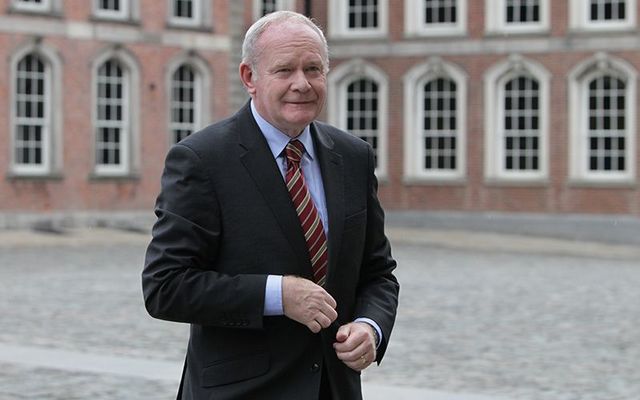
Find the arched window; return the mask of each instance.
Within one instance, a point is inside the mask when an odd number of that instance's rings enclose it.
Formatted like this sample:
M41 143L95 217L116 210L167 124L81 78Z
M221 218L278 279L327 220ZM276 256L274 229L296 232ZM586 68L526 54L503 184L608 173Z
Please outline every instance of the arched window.
M631 183L635 178L635 146L637 133L635 132L636 86L637 73L628 63L601 53L591 59L578 65L570 75L570 123L571 153L570 176L575 181L618 183Z
M459 161L457 157L458 139L458 123L457 84L453 80L446 77L437 77L423 84L423 109L421 129L423 138L421 142L424 152L423 169L429 171L455 171Z
M168 96L167 110L169 133L169 145L175 144L197 130L201 129L209 122L210 102L209 95L211 91L209 64L195 54L189 53L181 54L169 62L166 71L165 79Z
M378 140L379 136L378 111L378 86L376 82L371 79L364 78L360 78L349 84L346 89L347 102L346 117L346 127L347 131L371 144L375 152L377 166L377 156L379 145Z
M433 58L426 63L417 65L404 76L405 98L405 179L410 182L428 181L449 181L463 178L465 173L466 113L466 76L461 69L438 58Z
M96 168L104 172L124 172L128 170L129 136L128 122L129 118L129 78L126 70L117 59L109 59L98 68L96 84L96 116L95 127L96 131L95 152Z
M51 141L51 73L50 68L41 56L35 53L30 53L21 58L17 64L15 74L14 115L13 169L16 173L35 174L49 173L51 167L50 162L52 150Z
M514 77L506 82L503 93L503 119L504 123L501 127L501 141L504 147L503 152L503 167L505 171L538 171L540 167L541 150L540 145L541 141L540 126L540 101L539 84L536 79L526 75L521 75Z
M198 114L199 106L197 100L196 91L200 90L196 78L196 72L190 65L182 65L173 73L171 81L171 102L170 113L171 117L170 126L173 144L178 142L196 130L197 124L200 118Z
M93 115L94 137L94 176L99 177L133 177L139 168L139 94L138 88L140 81L137 63L129 52L119 46L106 49L93 63Z
M375 153L376 173L379 178L385 177L387 172L387 106L388 80L385 74L377 67L361 60L357 59L340 65L330 72L328 79L329 85L328 113L329 121L336 126L352 134L361 138L371 144Z
M535 181L544 182L548 176L548 126L549 88L550 75L542 65L515 55L491 68L485 76L485 106L486 110L485 125L485 176L490 180L506 182L528 182Z

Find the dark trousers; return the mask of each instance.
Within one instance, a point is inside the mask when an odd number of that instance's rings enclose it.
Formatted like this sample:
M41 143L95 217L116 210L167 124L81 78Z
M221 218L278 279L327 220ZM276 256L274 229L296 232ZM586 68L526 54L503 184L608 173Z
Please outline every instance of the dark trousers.
M332 394L331 393L331 389L330 384L328 379L328 375L325 367L323 367L322 370L320 389L319 400L332 400L333 398Z

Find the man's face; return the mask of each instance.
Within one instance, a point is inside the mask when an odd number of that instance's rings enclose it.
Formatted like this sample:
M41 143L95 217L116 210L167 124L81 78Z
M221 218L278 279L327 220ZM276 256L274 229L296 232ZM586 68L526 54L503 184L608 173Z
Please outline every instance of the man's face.
M291 137L295 137L318 116L322 109L326 96L326 76L322 61L324 52L322 43L316 32L306 25L292 23L268 27L262 34L257 43L260 52L254 72L247 64L242 64L240 68L241 77L260 115L277 128Z

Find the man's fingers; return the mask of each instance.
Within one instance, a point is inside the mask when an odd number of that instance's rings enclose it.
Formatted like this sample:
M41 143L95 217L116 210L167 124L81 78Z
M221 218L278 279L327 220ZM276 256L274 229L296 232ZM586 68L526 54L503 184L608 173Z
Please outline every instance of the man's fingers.
M313 320L306 324L306 326L314 333L319 333L322 328L321 324L316 321L317 320Z
M317 333L323 328L329 327L334 320L338 317L335 308L336 303L334 298L322 287L306 279L297 277L285 276L283 279L282 292L284 313L288 317L298 322L307 326L312 332Z
M336 337L337 342L342 343L346 341L349 336L350 332L350 326L351 328L351 324L341 325L337 332Z

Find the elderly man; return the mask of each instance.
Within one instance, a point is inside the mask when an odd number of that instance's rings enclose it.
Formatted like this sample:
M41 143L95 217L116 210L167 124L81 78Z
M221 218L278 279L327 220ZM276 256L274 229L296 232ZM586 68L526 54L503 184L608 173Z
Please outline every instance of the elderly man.
M399 287L392 272L396 266L384 230L384 214L377 197L373 150L366 142L335 128L315 121L325 102L328 48L322 31L308 18L293 12L275 12L260 19L246 32L239 74L252 100L233 116L190 136L169 150L155 211L157 217L142 276L146 308L153 317L191 324L190 339L178 399L361 399L360 371L383 358L395 319Z

